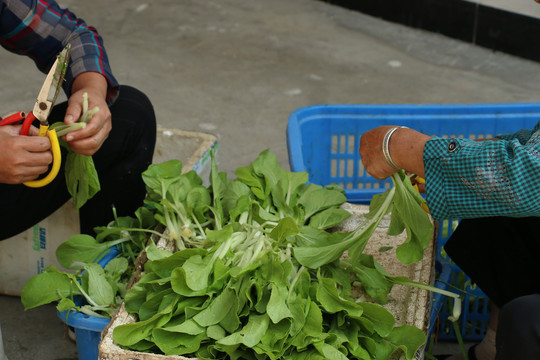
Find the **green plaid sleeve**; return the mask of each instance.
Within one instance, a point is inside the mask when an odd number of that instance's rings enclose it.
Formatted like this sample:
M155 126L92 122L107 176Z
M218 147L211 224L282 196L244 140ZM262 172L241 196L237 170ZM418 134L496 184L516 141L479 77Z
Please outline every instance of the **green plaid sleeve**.
M512 134L498 135L497 138L510 141L511 140L517 140L522 144L526 144L529 140L532 135L535 131L534 129L524 129Z
M439 220L453 218L474 218L492 216L509 216L513 217L540 216L540 123L532 130L519 132L515 134L499 136L500 140L479 142L467 139L452 139L433 137L425 145L423 156L426 174L426 198L433 218Z

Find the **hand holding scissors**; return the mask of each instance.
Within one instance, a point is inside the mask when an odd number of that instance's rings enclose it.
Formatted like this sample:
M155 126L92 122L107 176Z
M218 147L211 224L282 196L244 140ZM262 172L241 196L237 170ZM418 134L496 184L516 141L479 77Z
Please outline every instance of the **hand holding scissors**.
M63 81L68 64L70 53L70 45L68 44L58 56L50 70L43 84L36 101L33 110L27 115L23 112L16 113L0 120L0 126L14 124L23 121L22 126L20 131L20 135L28 135L33 122L37 119L40 123L38 136L48 136L50 141L53 158L52 166L50 171L45 177L41 179L24 182L25 185L31 187L41 187L50 183L57 175L59 171L61 163L61 153L58 138L54 129L49 129L48 117L55 103Z

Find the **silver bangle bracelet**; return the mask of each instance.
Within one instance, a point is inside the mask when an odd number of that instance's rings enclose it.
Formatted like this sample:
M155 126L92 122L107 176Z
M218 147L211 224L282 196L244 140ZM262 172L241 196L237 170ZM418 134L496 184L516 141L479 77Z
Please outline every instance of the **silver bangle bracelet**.
M395 127L389 130L385 135L383 139L382 146L382 151L385 158L388 164L392 167L397 170L401 170L393 161L390 154L389 147L389 142L391 137L395 131L401 128L407 128L404 126L400 126L402 127Z

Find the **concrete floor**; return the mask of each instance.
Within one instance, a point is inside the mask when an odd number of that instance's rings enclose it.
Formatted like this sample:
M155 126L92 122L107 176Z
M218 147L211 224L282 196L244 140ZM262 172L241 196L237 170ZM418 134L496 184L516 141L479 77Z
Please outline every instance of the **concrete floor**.
M220 169L231 174L238 167L248 165L262 149L269 149L277 155L282 166L288 167L286 126L290 112L303 106L326 103L364 104L425 103L471 103L534 102L540 100L540 64L480 48L434 34L403 27L313 0L222 0L218 1L174 0L95 0L91 2L63 0L62 3L99 30L105 40L113 70L121 83L133 85L146 92L153 102L160 126L212 133L218 136ZM56 360L77 358L75 345L66 339L63 325L57 317L53 305L25 312L17 297L0 296L0 317L6 353L10 360ZM43 78L34 68L31 61L2 51L0 73L4 85L0 90L0 108L2 113L19 110L30 110Z

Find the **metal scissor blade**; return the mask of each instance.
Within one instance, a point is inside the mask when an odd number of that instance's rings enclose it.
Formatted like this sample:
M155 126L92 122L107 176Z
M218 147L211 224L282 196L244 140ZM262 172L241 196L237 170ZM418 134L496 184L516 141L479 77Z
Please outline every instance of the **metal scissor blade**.
M72 45L68 44L57 57L57 59L55 62L55 69L53 79L50 90L48 95L47 100L52 102L53 104L55 103L65 77L69 61L71 46Z
M55 103L62 85L68 65L71 45L69 43L57 57L46 78L42 86L33 110L34 116L42 123L47 123L47 119L52 107Z

